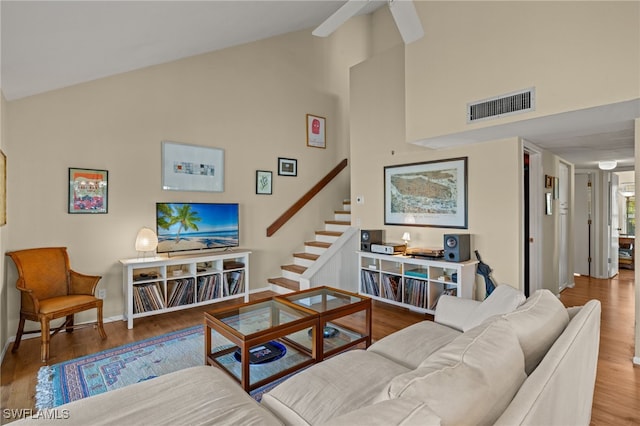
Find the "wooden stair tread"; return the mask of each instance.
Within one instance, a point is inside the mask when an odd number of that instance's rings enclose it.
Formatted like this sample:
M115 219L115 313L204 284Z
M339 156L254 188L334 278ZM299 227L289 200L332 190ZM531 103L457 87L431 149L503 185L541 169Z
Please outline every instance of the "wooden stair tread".
M325 220L325 224L342 225L349 226L351 222L347 221L329 220L327 220L326 222Z
M341 210L337 211L334 211L334 214L351 214L351 211L347 210Z
M283 265L282 264L281 269L300 274L304 273L306 270L308 268L300 265L288 264L290 265Z
M282 277L278 277L276 278L269 278L268 281L269 283L295 291L299 291L300 290L300 286L298 281L293 280Z
M293 257L305 259L314 261L318 259L319 255L310 253L299 252L301 253L294 253Z
M331 245L332 244L327 242L313 241L308 241L304 243L305 245L310 246L322 248L329 248Z
M321 231L315 231L316 236L317 235L332 236L338 237L342 235L343 233L344 232L334 231L329 231L323 230Z

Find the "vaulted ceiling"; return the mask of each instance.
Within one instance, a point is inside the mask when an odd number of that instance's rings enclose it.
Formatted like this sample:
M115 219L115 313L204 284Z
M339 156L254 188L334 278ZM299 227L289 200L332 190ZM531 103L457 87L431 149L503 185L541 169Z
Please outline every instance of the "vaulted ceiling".
M20 1L3 0L0 4L1 22L1 88L8 101L132 70L304 29L312 30L343 5L346 1L307 0L303 1ZM567 115L561 123L546 123L542 131L539 125L515 129L499 126L483 137L493 137L504 132L518 131L521 136L581 167L594 167L597 160L616 159L621 167L634 167L634 135L633 118L640 116L640 101L623 106L612 106L580 115ZM369 13L384 5L387 1L371 1L359 14ZM482 135L451 135L450 140L480 140Z

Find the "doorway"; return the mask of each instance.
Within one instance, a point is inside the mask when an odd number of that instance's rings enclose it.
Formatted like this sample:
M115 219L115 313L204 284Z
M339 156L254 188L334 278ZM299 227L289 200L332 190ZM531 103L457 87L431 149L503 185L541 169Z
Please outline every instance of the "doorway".
M523 228L522 240L523 256L523 291L527 297L538 289L542 288L541 284L542 232L541 228L543 207L541 200L543 199L543 178L541 152L535 145L525 141L523 152Z

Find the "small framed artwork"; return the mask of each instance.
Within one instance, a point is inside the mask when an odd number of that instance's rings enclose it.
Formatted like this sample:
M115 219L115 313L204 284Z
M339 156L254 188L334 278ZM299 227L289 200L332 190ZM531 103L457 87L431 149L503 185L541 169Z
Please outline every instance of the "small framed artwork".
M162 141L162 190L224 192L224 149L192 145L167 141Z
M271 195L272 193L272 172L270 171L256 170L256 194L260 194Z
M552 210L552 194L551 192L547 192L546 194L545 192L545 214L548 215L552 215L553 211Z
M326 148L326 118L310 114L306 114L307 124L306 122L307 130L307 146L311 147L320 148Z
M559 197L559 179L558 177L554 177L553 180L553 199L558 199Z
M69 168L68 213L73 214L87 214L108 213L108 171L104 170L73 168Z
M278 160L278 175L285 176L297 176L297 159L281 158L281 156Z
M389 166L384 167L384 217L386 225L419 226L425 226L466 229L468 225L467 188L467 157L408 164Z
M551 188L553 184L553 176L547 175L545 175L545 188Z

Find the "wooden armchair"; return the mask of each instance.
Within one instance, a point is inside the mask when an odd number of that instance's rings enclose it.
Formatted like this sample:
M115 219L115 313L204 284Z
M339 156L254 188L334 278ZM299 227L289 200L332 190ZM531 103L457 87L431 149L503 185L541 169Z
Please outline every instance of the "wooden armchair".
M15 341L11 352L16 352L19 347L23 333L35 333L39 331L24 332L25 320L40 322L41 326L41 362L47 362L49 358L49 346L50 338L65 328L67 332L72 332L74 327L74 314L82 311L97 308L97 327L102 339L107 338L103 326L103 316L102 311L103 301L95 296L95 289L101 277L81 274L71 270L66 247L50 247L21 250L6 253L15 263L19 275L16 284L17 289L21 291L21 306L19 323ZM66 317L65 322L59 327L50 331L50 320Z

